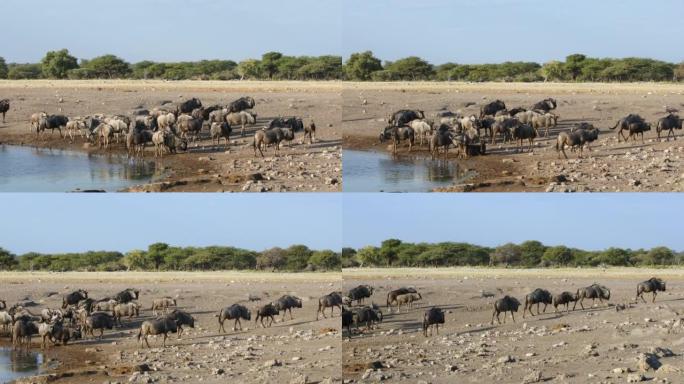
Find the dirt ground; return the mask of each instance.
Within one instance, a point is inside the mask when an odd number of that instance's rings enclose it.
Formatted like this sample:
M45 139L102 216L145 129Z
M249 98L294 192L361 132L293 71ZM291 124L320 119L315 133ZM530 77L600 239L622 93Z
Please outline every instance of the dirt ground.
M684 85L652 83L622 84L491 83L419 83L345 83L343 94L343 134L344 148L368 150L387 151L386 145L378 142L377 138L389 114L400 109L422 109L431 120L438 110L460 111L466 115L479 115L480 106L495 99L502 99L509 108L521 106L528 108L534 103L548 97L554 97L559 103L555 113L560 114L559 125L550 131L549 137L536 138L532 152L518 152L517 145L498 143L487 146L488 155L458 161L463 168L474 169L480 174L464 184L442 189L448 191L683 191L684 187L682 131L675 131L678 141L658 141L655 129L655 120L666 115L665 106L684 109ZM554 145L559 132L569 130L574 124L586 120L601 130L599 140L591 145L592 152L585 151L584 159L578 159L577 154L566 150L569 160L559 159ZM653 124L653 129L645 134L645 142L618 143L616 131L609 130L618 120L630 113L637 113ZM418 151L428 155L427 147ZM465 108L466 102L475 104ZM404 146L399 153L408 151Z
M684 379L684 294L681 287L684 282L684 269L664 269L654 270L633 268L598 269L522 270L463 268L439 269L352 269L343 271L345 291L360 284L369 284L376 288L371 300L380 305L384 315L384 321L371 331L355 332L349 341L344 330L343 353L343 375L346 382L465 383L623 383L638 378L648 382L677 383ZM540 316L522 318L522 307L515 315L515 323L508 314L507 323L491 325L493 302L504 295L514 296L523 303L525 295L539 287L552 292L574 291L595 282L601 283L611 289L611 300L607 303L585 301L583 310L555 313L552 305ZM414 286L424 297L412 309L390 314L385 304L388 291L404 286ZM657 275L667 282L667 291L659 293L654 305L649 294L645 296L647 303L634 303L637 283ZM433 305L445 310L445 323L438 333L425 339L421 326L423 313ZM651 368L641 362L645 356L651 363ZM618 311L617 305L626 305L626 309ZM373 369L369 368L372 362L380 363ZM495 297L485 297L484 293L491 293Z
M147 185L131 188L130 191L259 191L341 191L341 103L339 82L248 82L190 81L170 82L156 81L0 81L0 98L10 98L11 105L6 124L0 124L0 143L75 150L103 154L107 152L86 143L80 138L73 144L49 133L37 138L35 132L30 132L29 116L39 111L70 116L84 116L97 113L112 114L129 114L137 107L152 109L165 101L178 102L197 96L205 106L216 104L224 105L241 96L251 95L256 101L257 124L246 128L245 138L234 128L229 149L213 146L206 126L203 130L201 142L190 144L189 151L156 160L158 169L164 169L164 178ZM303 133L298 133L292 143L281 146L281 155L276 157L271 147L265 154L266 158L254 157L252 146L253 134L275 116L301 116L307 125L313 118L317 127L317 141L312 144L303 144ZM124 143L114 147L113 151L125 153ZM148 146L146 157L153 158L152 146Z
M287 383L328 383L341 380L340 356L341 350L339 311L331 318L316 320L318 297L341 288L340 273L270 274L266 273L204 272L200 273L0 273L0 296L9 304L30 299L39 305L29 308L34 313L45 307L59 308L64 293L80 288L86 289L93 298L108 296L128 287L141 288L140 300L143 310L140 317L124 323L124 327L105 332L103 340L81 340L67 346L50 347L45 353L50 364L58 363L56 369L43 376L27 379L21 382L93 383L192 382L223 383L227 382L268 383L276 381ZM177 297L179 308L191 313L196 319L195 329L185 329L181 341L171 334L166 348L161 348L161 338L150 337L151 349L140 349L136 339L137 331L142 321L152 318L150 309L152 298L167 296ZM287 316L285 322L278 321L269 328L255 328L254 321L243 321L243 331L232 332L232 321L225 322L226 334L219 334L216 315L220 309L235 303L241 303L250 308L276 299L284 294L294 294L303 299L303 308L293 310L294 321ZM136 374L135 366L147 363L152 370ZM261 296L261 302L246 302L249 294ZM10 344L9 337L1 335L0 344ZM34 338L33 351L40 350L40 343Z

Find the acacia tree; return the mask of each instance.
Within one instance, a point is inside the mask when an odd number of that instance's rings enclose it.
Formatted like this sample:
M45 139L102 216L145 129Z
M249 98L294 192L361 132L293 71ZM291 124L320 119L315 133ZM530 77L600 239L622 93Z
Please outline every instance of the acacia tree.
M70 55L68 49L64 49L57 51L49 51L41 61L42 71L45 78L55 78L62 79L67 77L68 71L79 67L76 57Z
M366 81L371 80L371 74L376 71L383 70L381 60L375 57L371 51L366 51L359 53L353 53L344 66L344 72L349 80Z

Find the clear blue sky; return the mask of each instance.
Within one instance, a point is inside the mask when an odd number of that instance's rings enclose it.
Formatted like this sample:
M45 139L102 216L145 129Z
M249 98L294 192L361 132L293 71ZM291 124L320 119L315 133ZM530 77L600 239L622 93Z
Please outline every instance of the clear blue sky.
M109 194L7 193L1 195L3 209L0 224L0 246L18 254L30 251L47 252L74 252L88 250L112 250L125 251L147 247L150 243L161 242L182 246L229 245L258 251L275 246L285 247L294 244L303 244L315 249L341 250L341 195L337 194L191 194Z
M519 243L525 240L538 240L547 245L564 245L587 249L602 249L613 246L627 248L649 248L661 245L684 251L684 238L679 224L681 214L684 210L684 194L627 193L575 194L538 194L520 193L498 194L369 194L347 193L343 199L344 245L357 248L369 245L379 245L382 240L394 238L409 242L439 242L443 241L466 242L488 246L494 246L510 242Z
M392 60L413 55L420 56L435 64L447 62L474 63L513 61L527 61L544 62L554 59L561 59L571 53L582 53L597 57L623 57L632 56L647 57L676 62L684 61L684 51L676 48L684 31L684 0L585 0L563 1L529 0L344 0L344 20L349 22L343 28L343 55L346 59L351 52L370 49L382 60Z
M341 0L136 0L2 0L0 34L4 40L0 52L7 62L38 62L48 50L67 48L78 58L89 58L110 53L132 62L148 59L158 61L186 61L204 59L230 59L238 61L247 58L259 58L264 52L277 51L292 55L312 55L339 54L341 42Z

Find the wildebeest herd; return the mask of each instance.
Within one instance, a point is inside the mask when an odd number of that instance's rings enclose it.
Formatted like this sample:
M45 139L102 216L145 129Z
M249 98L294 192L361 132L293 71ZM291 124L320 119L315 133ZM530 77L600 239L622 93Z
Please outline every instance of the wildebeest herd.
M0 299L0 331L10 335L14 349L29 349L34 336L41 337L41 348L46 348L49 342L53 345L65 345L70 341L86 338L95 338L102 339L105 331L120 327L125 327L124 320L130 321L141 316L145 308L149 308L152 316L140 324L136 337L141 347L145 346L150 347L148 336L157 335L162 336L162 346L166 347L166 341L170 333L177 333L180 340L184 325L194 329L196 320L191 313L178 308L177 298L167 296L153 298L150 307L140 305L140 289L128 288L111 296L95 299L89 297L86 290L81 289L63 295L61 308L46 308L37 313L19 303L7 307L6 302ZM251 321L254 312L255 326L259 324L264 328L269 327L275 322L275 316L282 314L281 321L285 322L285 316L289 312L290 321L294 319L292 310L304 307L302 299L292 295L283 295L276 300L257 306L251 310L244 305L236 303L222 309L215 315L218 319L218 333L225 333L225 320L234 321L233 331L242 330L242 320ZM330 307L332 317L335 306L341 309L342 297L341 292L333 292L320 298L318 302L317 321L319 313L325 317L324 311ZM248 301L259 301L262 299L250 296Z
M580 288L573 292L565 291L555 294L545 289L538 288L526 295L522 303L517 298L507 295L494 301L491 322L494 326L494 320L501 324L500 314L504 314L503 322L506 323L506 317L508 312L515 323L515 314L522 305L523 309L523 319L527 313L533 316L545 313L548 305L552 305L557 313L560 306L562 311L564 305L566 313L570 311L570 303L573 303L572 310L574 311L578 303L583 310L583 303L585 299L592 299L592 306L597 298L601 302L610 300L611 296L610 289L603 285L595 283L589 286ZM375 289L369 285L360 285L350 290L342 299L345 306L342 310L342 328L347 330L347 334L350 339L353 334L352 329L354 325L357 331L360 325L365 325L367 331L371 330L374 324L383 322L383 315L378 305L372 303L368 305L362 305L365 299L370 299ZM386 303L389 314L393 313L393 305L400 313L403 304L409 312L414 302L423 298L421 294L414 287L402 287L388 292ZM445 323L445 310L437 306L432 306L423 313L420 319L424 336L429 336L433 329L439 334L439 325ZM654 303L658 292L666 290L666 284L662 279L654 277L637 284L635 301L642 300L645 304L644 293L650 293ZM536 314L532 311L536 307Z
M42 112L34 113L30 118L30 129L40 137L46 130L57 130L61 136L73 142L76 138L80 138L101 148L110 149L116 144L125 145L128 155L132 157L143 157L147 144L153 145L155 157L187 150L189 140L193 142L204 137L210 138L215 148L220 146L221 138L225 143L224 149L228 147L234 127L240 127L240 136L245 136L245 127L257 125L257 114L253 111L256 104L254 98L247 96L237 99L225 105L204 106L198 98L192 98L179 103L173 108L166 107L166 102L161 106L148 110L141 107L128 114L116 114L112 115L98 114L70 117ZM304 140L311 144L315 139L316 126L312 119L306 127L301 117L291 116L273 118L262 128L256 130L252 144L255 157L258 151L263 158L263 150L268 146L273 146L277 156L281 142L294 140L297 132L304 132ZM9 109L9 100L1 100L0 105L0 112L6 112L5 106Z
M400 110L393 113L387 118L388 125L380 132L380 142L390 140L392 144L392 152L396 153L399 143L406 141L410 152L416 141L422 146L425 141L433 159L441 153L446 159L450 146L456 147L458 158L467 158L473 155L485 155L487 143L495 144L499 138L502 143L512 142L517 143L518 151L523 152L523 143L527 143L528 150L531 151L535 138L543 136L548 137L550 128L557 127L560 116L555 111L558 104L554 98L547 98L536 103L529 108L517 107L508 109L504 101L498 99L481 106L479 116L473 115L465 116L459 112L444 110L437 112L432 119L428 119L423 110ZM567 131L559 132L554 146L560 158L561 152L566 159L565 147L579 151L579 157L583 157L583 149L598 139L599 129L589 122L583 121L575 124ZM633 139L640 135L643 143L644 132L651 130L651 124L636 114L630 114L617 122L611 129L618 128L618 141ZM672 111L668 111L667 116L660 118L655 124L659 141L662 133L668 133L665 137L668 142L671 135L675 140L674 129L682 129L682 119Z

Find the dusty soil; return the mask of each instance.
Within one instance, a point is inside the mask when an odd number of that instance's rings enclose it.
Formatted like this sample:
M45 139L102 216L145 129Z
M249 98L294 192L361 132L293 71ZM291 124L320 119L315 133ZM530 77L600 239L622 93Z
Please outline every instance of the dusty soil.
M56 308L60 306L62 294L80 288L88 289L90 298L105 297L131 286L141 289L140 301L144 309L139 318L124 322L124 327L105 332L103 340L81 340L67 346L50 347L46 352L46 359L58 362L58 367L46 375L24 380L23 382L90 383L117 382L193 382L224 383L230 381L250 383L266 383L276 381L309 383L338 381L341 377L340 358L341 349L339 312L332 318L316 320L317 298L341 287L340 273L267 274L262 273L206 272L202 273L76 273L57 274L0 273L0 296L9 304L28 298L39 305L29 309L34 313L45 307ZM152 298L177 295L179 308L190 312L196 319L195 329L185 329L181 341L171 334L166 348L161 348L161 338L150 338L151 349L140 349L136 339L137 331L141 322L152 317L150 309ZM219 334L216 315L221 308L239 302L251 308L275 299L286 293L298 295L303 301L303 308L293 310L294 321L287 316L284 322L279 321L269 328L255 328L254 321L243 321L243 331L232 332L232 321L225 324L227 334ZM133 372L138 364L148 364L152 371L144 373ZM247 303L249 293L261 296L261 302ZM1 335L0 343L6 344L10 342L6 335ZM39 350L41 344L34 338L34 350Z
M353 337L343 341L343 376L347 382L372 382L382 379L387 382L426 383L531 383L542 382L565 383L625 383L631 374L655 382L681 382L684 378L684 338L684 292L680 288L684 280L684 270L658 270L618 268L614 269L510 270L500 269L455 268L451 269L399 269L343 270L345 291L359 284L371 284L376 288L371 300L380 305L384 315L384 322L370 331L354 332ZM603 284L611 289L611 302L592 306L591 300L584 301L584 310L555 313L552 305L540 316L522 318L522 307L515 315L515 323L508 314L507 323L490 325L493 301L507 294L516 297L524 304L524 296L536 288L544 288L556 293L575 290L595 282ZM403 286L414 286L424 297L412 309L390 314L385 304L388 291ZM636 284L655 275L666 280L668 291L659 293L655 304L651 303L651 295L645 296L647 303L634 303ZM424 310L436 305L445 310L445 323L438 333L425 339L421 326ZM647 355L655 369L642 365L638 360ZM369 369L369 363L379 362L384 368ZM624 305L628 308L617 312L616 305ZM482 297L484 291L495 295L490 298Z
M528 108L534 103L547 97L555 97L559 105L555 111L560 117L558 126L546 137L537 138L532 152L518 152L517 145L497 143L487 147L488 156L459 160L463 168L474 169L480 174L464 184L442 189L448 191L684 191L684 174L682 168L684 149L681 131L675 131L678 140L658 141L654 121L666 115L664 107L668 106L684 110L684 85L651 83L623 84L484 83L345 83L343 94L343 148L386 151L385 145L378 142L377 138L389 114L399 109L423 109L427 118L432 118L437 111L443 109L478 115L480 106L495 99L502 99L509 108L520 106ZM559 132L569 130L575 123L589 121L601 130L599 140L593 144L591 153L586 151L583 159L578 159L576 153L567 151L569 160L559 159L554 145ZM618 119L630 113L639 113L648 121L653 123L653 130L645 134L645 142L618 143L616 132L609 129L615 125ZM418 150L427 155L427 147ZM466 108L466 103L476 103Z
M128 114L137 107L152 109L163 101L179 102L197 96L204 105L225 104L241 96L250 95L256 100L257 124L246 128L245 137L240 137L239 131L234 129L229 149L213 146L206 126L203 130L201 141L191 144L188 152L159 158L157 167L164 170L164 178L147 185L131 188L130 191L301 191L341 191L341 103L339 82L246 82L188 81L174 82L151 81L0 81L0 98L10 98L11 105L6 124L0 124L0 143L77 150L92 153L107 153L79 139L72 143L49 133L37 138L35 133L30 132L29 118L31 114L39 111L70 116L83 116L96 113L113 114ZM266 158L254 157L252 146L253 133L275 116L301 116L307 125L313 118L317 127L317 141L312 144L304 144L302 133L298 133L294 141L281 147L281 155L276 157L272 149L265 153ZM124 153L126 146L122 143L111 150ZM148 145L147 158L153 158L153 150Z

